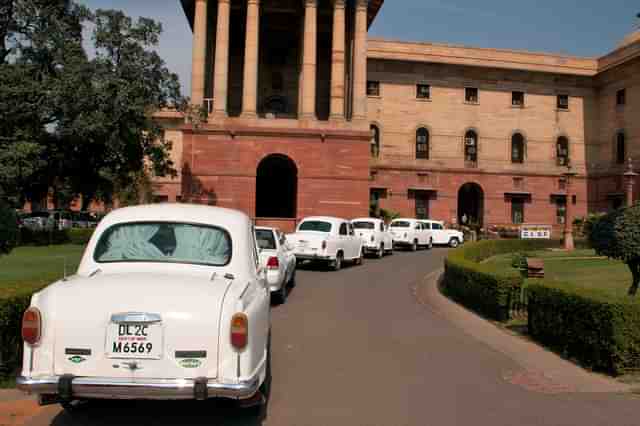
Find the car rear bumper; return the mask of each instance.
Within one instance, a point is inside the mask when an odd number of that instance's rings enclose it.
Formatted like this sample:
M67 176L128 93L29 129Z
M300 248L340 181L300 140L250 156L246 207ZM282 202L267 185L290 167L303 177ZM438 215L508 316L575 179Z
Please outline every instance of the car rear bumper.
M235 383L221 383L206 378L194 379L144 379L136 380L128 379L93 377L54 376L33 378L21 376L17 378L17 388L30 394L46 395L50 397L57 397L62 400L81 399L105 399L180 400L218 398L224 398L240 400L252 398L258 391L260 384L260 375L257 374L249 379Z
M308 260L325 261L336 260L331 258L331 257L327 255L307 254L303 254L295 253L295 256L297 260Z

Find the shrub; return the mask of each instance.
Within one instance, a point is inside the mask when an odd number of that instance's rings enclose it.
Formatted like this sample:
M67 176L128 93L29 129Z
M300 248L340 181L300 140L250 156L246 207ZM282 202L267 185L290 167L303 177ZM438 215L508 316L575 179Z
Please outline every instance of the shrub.
M517 252L512 255L512 260L511 264L513 268L520 269L527 269L528 265L527 264L527 254L522 252Z
M32 291L4 296L0 293L0 377L10 375L14 373L21 363L22 355L21 321L23 312L27 309L30 303Z
M16 244L18 235L17 218L15 211L0 200L0 255L9 253Z
M45 246L50 245L65 244L70 242L69 230L40 230L36 231L23 227L20 231L20 240L19 238L20 245Z
M640 303L629 298L618 298L593 289L581 288L569 283L544 282L528 285L528 333L535 339L567 357L575 359L590 368L616 375L622 374L629 370L636 370L640 368Z
M93 235L94 229L88 228L75 228L77 229L72 229L68 231L69 240L72 244L79 245L86 245L89 241L92 235Z
M519 299L520 292L523 282L522 275L514 271L510 272L502 272L493 270L490 266L479 262L493 256L518 251L524 252L559 246L559 242L550 240L485 240L475 243L471 243L449 253L445 261L445 272L443 290L450 297L463 305L497 321L505 321L509 319L509 312L511 304Z
M590 243L599 255L605 256L623 261L629 268L632 274L633 279L628 294L633 297L637 294L640 284L640 204L633 205L635 206L617 210L602 217L595 224L590 234Z

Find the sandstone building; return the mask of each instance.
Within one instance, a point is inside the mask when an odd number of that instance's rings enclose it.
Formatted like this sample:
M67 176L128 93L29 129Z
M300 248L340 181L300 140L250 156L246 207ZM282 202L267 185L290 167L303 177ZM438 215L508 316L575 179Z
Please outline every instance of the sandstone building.
M567 201L574 216L617 207L625 201L623 176L628 158L639 156L640 134L640 33L631 34L617 49L602 58L582 58L540 53L373 39L367 38L367 30L379 12L384 0L180 0L193 31L192 102L207 108L207 122L195 128L176 113L159 113L165 124L167 138L174 142L174 159L179 168L179 179L158 181L158 200L207 203L244 210L262 224L275 224L288 231L303 216L319 214L353 217L367 215L371 204L409 216L430 217L447 221L501 225L525 223L562 225Z

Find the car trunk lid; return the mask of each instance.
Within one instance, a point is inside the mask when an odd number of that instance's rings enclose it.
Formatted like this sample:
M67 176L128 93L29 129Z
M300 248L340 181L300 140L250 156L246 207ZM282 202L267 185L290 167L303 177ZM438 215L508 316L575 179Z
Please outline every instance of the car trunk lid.
M71 374L77 376L155 378L193 378L203 376L212 378L217 376L220 311L232 279L221 277L139 273L99 274L95 277L74 279L59 287L56 305L61 308L55 314L55 374ZM143 351L138 349L142 343Z

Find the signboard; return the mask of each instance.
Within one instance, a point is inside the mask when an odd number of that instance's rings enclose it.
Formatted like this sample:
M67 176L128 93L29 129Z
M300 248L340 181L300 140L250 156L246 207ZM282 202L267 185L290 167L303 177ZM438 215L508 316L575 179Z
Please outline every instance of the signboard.
M520 231L520 239L551 239L552 229L551 225L522 225Z

